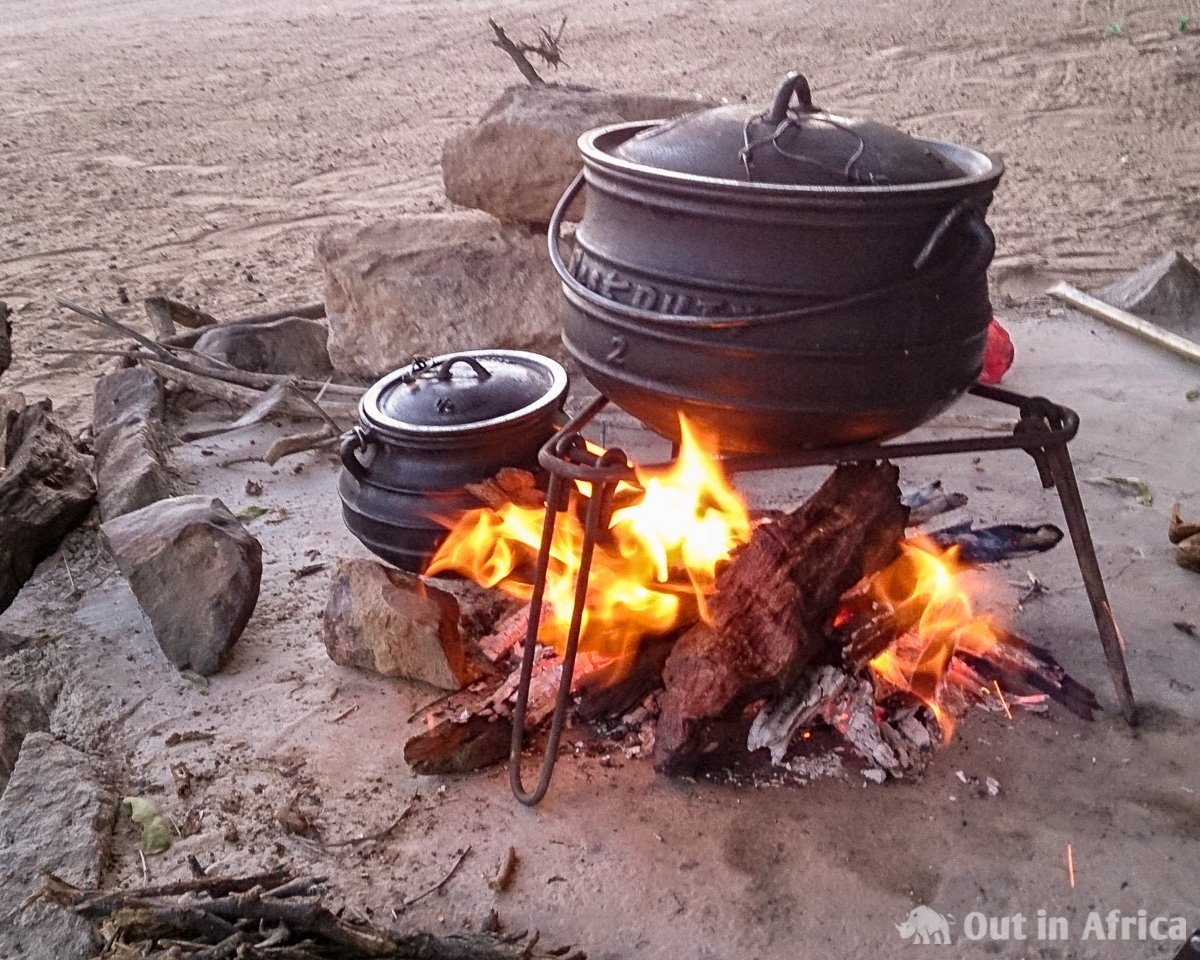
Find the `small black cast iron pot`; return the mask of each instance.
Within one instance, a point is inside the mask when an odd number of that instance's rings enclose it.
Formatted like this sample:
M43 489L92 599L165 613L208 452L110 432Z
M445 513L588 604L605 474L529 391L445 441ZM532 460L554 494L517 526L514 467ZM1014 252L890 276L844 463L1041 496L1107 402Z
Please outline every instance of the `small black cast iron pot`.
M448 523L480 504L463 487L493 477L502 467L537 469L537 452L558 427L568 387L567 374L556 361L533 353L509 350L480 350L418 361L381 379L365 393L359 405L360 421L342 442L341 453L344 468L338 483L347 528L376 555L402 569L421 573L445 538Z
M678 437L678 412L685 413L731 451L756 452L881 440L904 432L942 411L979 376L991 311L985 275L996 245L983 217L1003 170L1001 162L966 146L913 138L882 124L834 115L814 106L804 77L790 73L770 107L753 114L738 105L703 111L669 122L621 124L590 131L579 139L584 171L564 196L551 223L549 249L568 304L562 340L590 379L609 398L666 436ZM585 182L588 200L567 265L559 249L562 214Z

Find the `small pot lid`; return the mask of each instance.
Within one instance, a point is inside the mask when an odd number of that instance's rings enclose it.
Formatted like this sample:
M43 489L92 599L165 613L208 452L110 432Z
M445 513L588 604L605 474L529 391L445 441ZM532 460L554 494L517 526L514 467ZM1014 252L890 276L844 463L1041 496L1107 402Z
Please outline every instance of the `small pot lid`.
M621 159L653 168L717 179L797 186L887 186L942 181L963 177L965 172L924 142L880 122L838 116L813 105L807 78L794 71L786 76L770 106L748 112L743 104L700 110L640 132L612 150Z
M433 358L419 358L410 365L385 376L367 391L360 403L360 417L368 424L388 433L399 435L462 434L541 415L548 407L560 405L567 389L567 374L557 361L533 353L511 350L476 350Z

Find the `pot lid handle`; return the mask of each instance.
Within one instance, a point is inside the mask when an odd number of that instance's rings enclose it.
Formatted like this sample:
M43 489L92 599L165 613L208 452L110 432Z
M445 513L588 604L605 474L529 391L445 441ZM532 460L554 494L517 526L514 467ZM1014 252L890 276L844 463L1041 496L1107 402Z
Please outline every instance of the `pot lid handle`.
M450 379L452 374L451 368L457 363L467 363L473 370L480 381L485 381L493 375L474 357L456 355L448 358L440 364L434 376L437 380L446 381Z
M820 108L813 106L810 86L805 76L797 71L790 71L778 88L770 110L766 118L770 123L778 125L786 119L792 97L795 96L800 110L807 113L819 112Z

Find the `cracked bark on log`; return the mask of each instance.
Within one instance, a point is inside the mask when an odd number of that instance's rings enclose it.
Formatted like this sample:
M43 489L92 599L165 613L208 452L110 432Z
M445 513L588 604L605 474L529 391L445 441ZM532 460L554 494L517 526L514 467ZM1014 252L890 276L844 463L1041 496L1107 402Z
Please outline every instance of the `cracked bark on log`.
M732 716L750 701L789 688L811 662L837 651L826 627L842 594L867 575L883 568L896 557L908 517L908 509L901 504L897 468L889 463L841 465L803 506L773 523L762 524L717 577L716 588L708 603L712 624L697 624L680 639L667 659L655 749L655 766L662 772L685 773L693 769L707 748L710 723Z

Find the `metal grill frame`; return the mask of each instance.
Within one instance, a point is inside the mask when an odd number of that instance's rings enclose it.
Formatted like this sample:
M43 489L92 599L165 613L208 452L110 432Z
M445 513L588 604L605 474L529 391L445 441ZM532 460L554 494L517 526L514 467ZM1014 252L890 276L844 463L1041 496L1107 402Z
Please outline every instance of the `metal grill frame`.
M539 452L539 463L549 474L544 522L536 566L514 713L509 766L510 785L517 800L528 806L539 804L549 789L569 702L594 549L609 522L614 489L621 480L636 482L635 470L622 450L613 448L598 456L587 451L582 432L610 402L602 395L569 421ZM967 436L943 440L854 445L834 448L722 457L721 465L728 474L869 461L907 459L1021 449L1032 456L1043 488L1057 489L1120 708L1130 726L1137 723L1137 711L1124 657L1124 643L1111 609L1068 448L1079 427L1081 418L1072 410L1040 396L1030 397L996 387L975 384L968 393L1016 409L1018 416L1009 435ZM559 687L538 780L533 790L526 790L522 777L525 720L531 677L536 655L551 546L559 513L567 509L571 487L576 480L592 484L584 521L584 534ZM643 469L667 468L670 462L644 465Z

